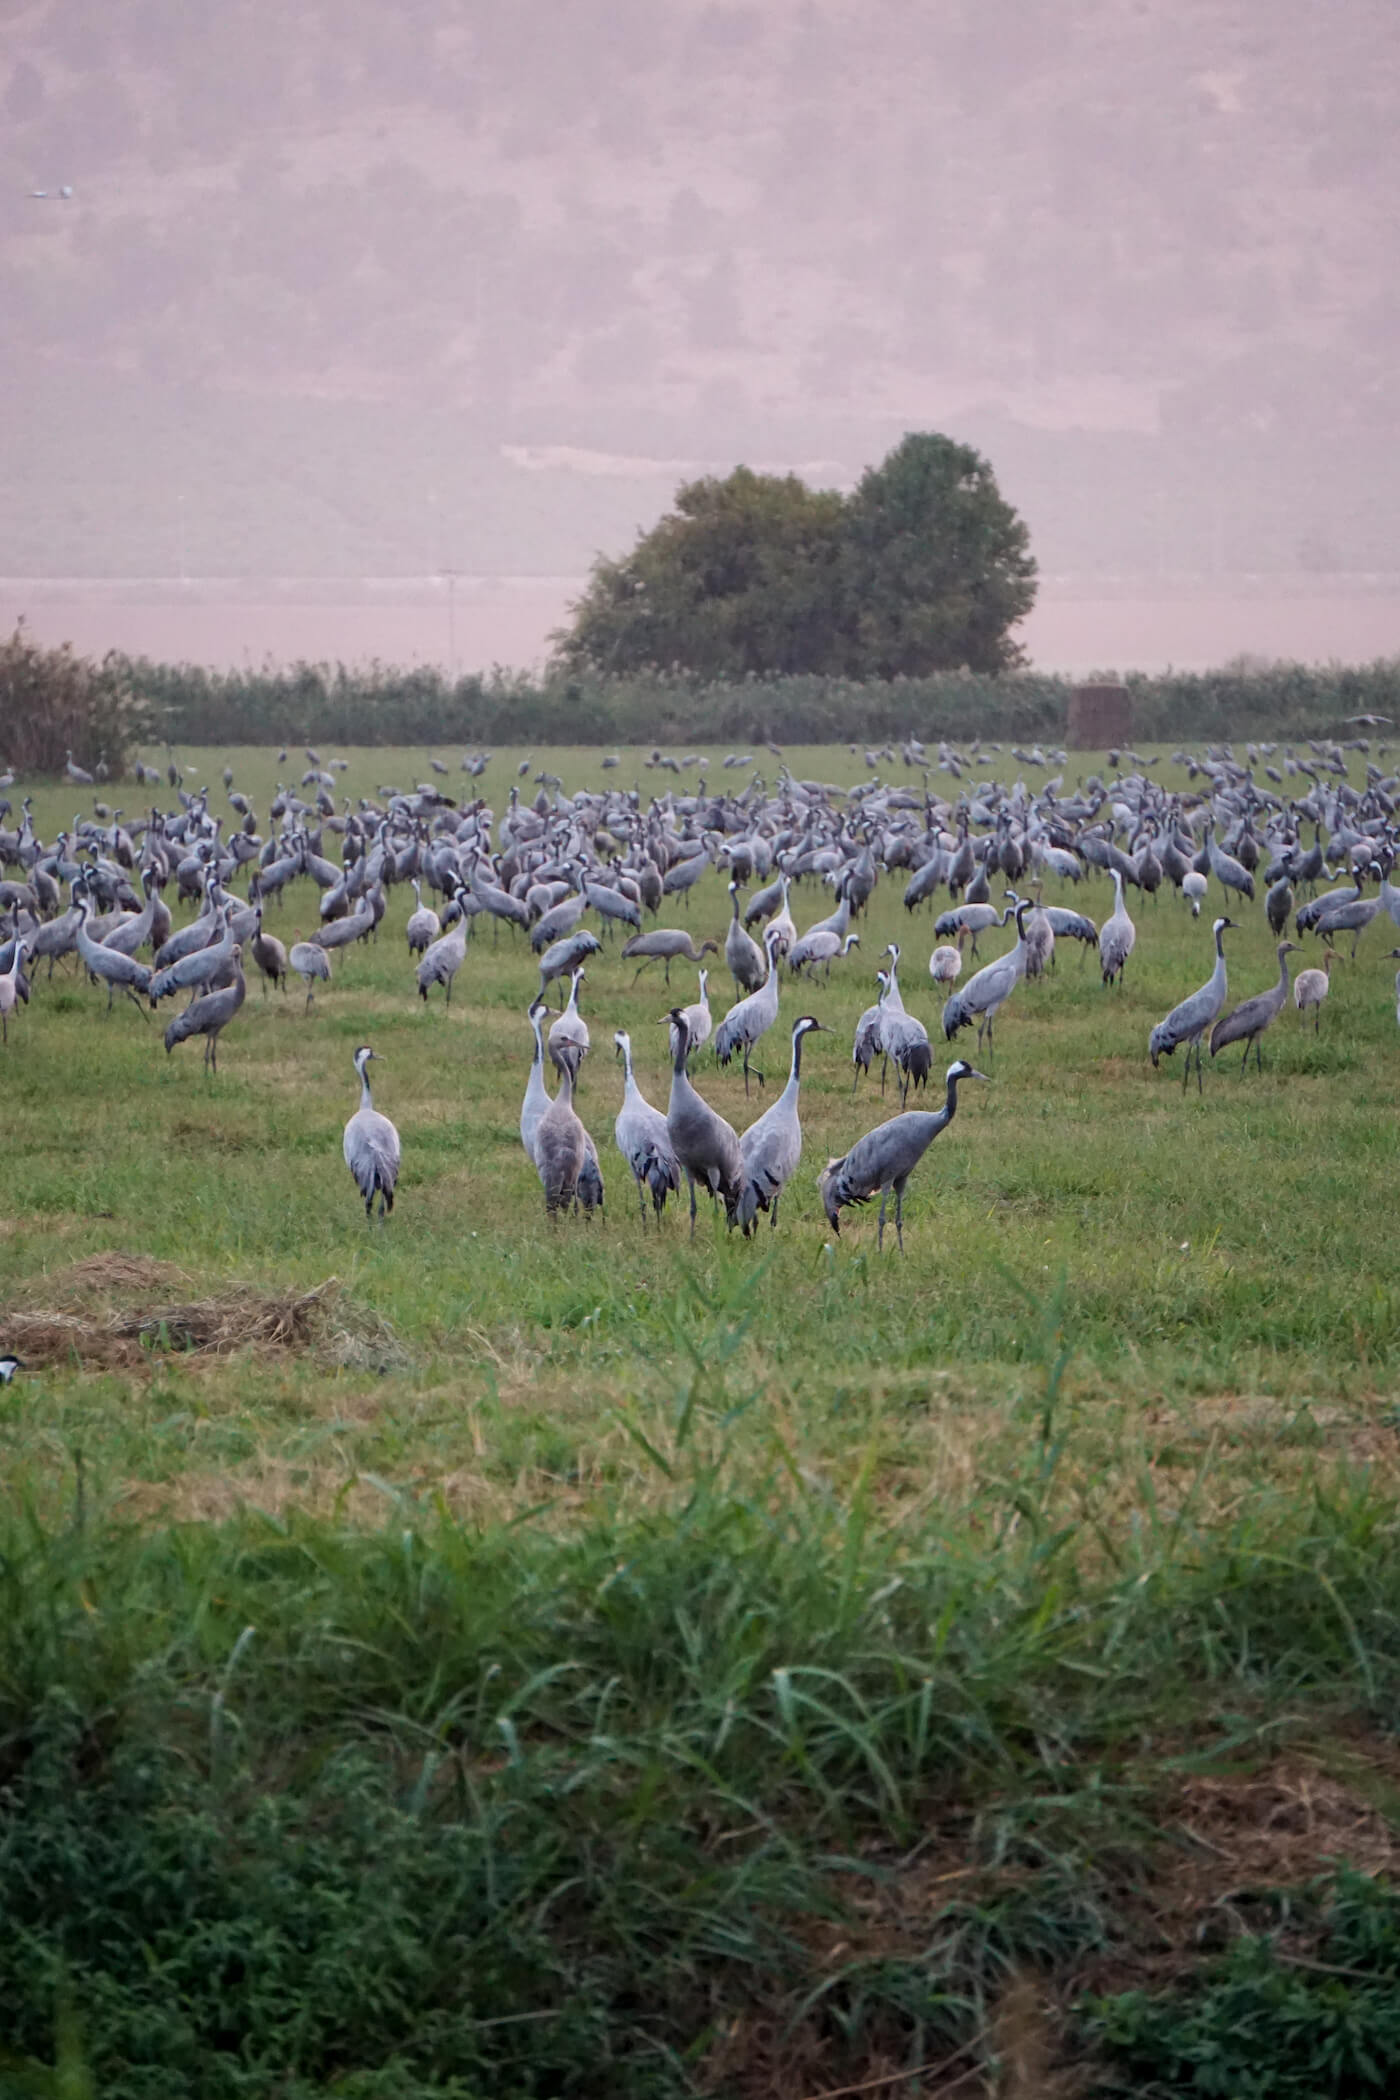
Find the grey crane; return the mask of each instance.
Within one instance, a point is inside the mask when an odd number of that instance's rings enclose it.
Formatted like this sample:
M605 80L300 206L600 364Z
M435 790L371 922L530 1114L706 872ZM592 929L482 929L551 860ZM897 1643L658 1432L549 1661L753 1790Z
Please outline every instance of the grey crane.
M943 1006L942 1021L945 1039L950 1039L963 1027L977 1020L979 1049L985 1036L989 1046L992 1042L994 1019L1024 973L1026 952L1024 934L1025 915L1031 909L1029 900L1019 900L1015 905L1017 940L1013 948L981 969L961 989L955 989Z
M746 1099L748 1097L751 1052L777 1018L779 1006L779 987L777 957L778 936L771 924L765 930L768 969L766 978L760 987L730 1008L715 1032L715 1050L719 1062L726 1067L737 1050L742 1049ZM764 1085L764 1075L754 1066L753 1071L760 1085Z
M580 891L574 894L566 894L542 912L531 932L531 946L536 953L541 953L553 943L573 933L587 906L586 896Z
M689 1033L691 1052L701 1049L711 1036L713 1024L708 995L708 970L701 969L698 974L699 982L699 996L697 1001L685 1007L683 1011ZM675 1046L673 1033L670 1048L673 1055Z
M164 1039L167 1055L179 1043L197 1034L205 1036L204 1066L206 1071L217 1072L217 1047L219 1036L243 1005L246 994L246 985L241 966L241 946L234 943L229 960L234 974L231 983L196 997L166 1028Z
M331 978L331 967L328 953L318 943L307 941L295 941L288 954L288 968L307 984L307 997L304 1011L309 1012L314 998L314 986L316 982L329 982Z
M417 877L410 878L416 901L416 908L407 921L406 934L410 955L423 954L441 934L442 928L438 914L432 907L423 905L420 882Z
M614 1125L615 1143L636 1182L643 1225L646 1221L648 1194L659 1222L669 1193L680 1194L681 1168L672 1143L665 1115L644 1098L633 1072L630 1038L625 1030L617 1030L613 1039L624 1069L624 1099Z
M909 1015L904 1006L897 976L901 950L897 944L890 943L885 950L890 959L889 977L881 1009L879 1046L884 1056L895 1064L901 1086L901 1106L905 1105L911 1082L917 1090L926 1084L931 1066L931 1050L926 1029L917 1017Z
M601 952L601 942L590 930L583 929L553 943L540 957L539 964L540 978L539 991L542 995L547 984L556 978L567 975L589 956Z
M1314 920L1314 930L1325 940L1329 941L1338 934L1348 931L1353 933L1351 957L1354 961L1360 935L1381 911L1383 902L1381 895L1369 899L1363 898L1359 892L1363 874L1358 870L1357 881L1358 894L1353 900L1323 913Z
M672 1080L666 1120L670 1142L688 1182L690 1198L690 1235L693 1240L696 1214L696 1181L702 1182L712 1197L723 1201L730 1226L734 1223L740 1189L742 1162L738 1137L731 1125L705 1102L690 1081L685 1065L690 1049L689 1031L682 1008L673 1008L668 1017L672 1025L673 1059Z
M554 1220L561 1209L567 1210L578 1199L580 1178L587 1159L587 1133L573 1106L574 1074L570 1058L561 1059L558 1091L538 1123L534 1139L534 1159L544 1192L547 1217Z
M1135 943L1136 928L1125 906L1123 876L1116 866L1110 870L1115 886L1115 908L1099 929L1099 947L1102 981L1106 986L1116 979L1121 988L1124 967Z
M1210 1037L1210 1053L1213 1059L1219 1051L1234 1042L1243 1040L1245 1047L1240 1077L1247 1068L1251 1046L1255 1053L1257 1069L1262 1073L1261 1037L1287 1003L1289 988L1288 956L1299 951L1296 943L1286 940L1278 944L1279 978L1275 985L1243 1002L1215 1024Z
M764 981L765 953L741 925L739 915L739 884L732 879L728 885L732 908L731 922L726 934L724 948L725 960L741 992L755 992Z
M794 969L804 967L808 978L812 976L818 962L824 965L824 982L829 981L831 962L848 954L851 947L860 945L860 935L853 931L847 933L843 939L830 930L808 932L803 941L804 963ZM775 953L782 954L781 945L775 934L774 947ZM770 927L776 927L775 921L770 923Z
M881 1055L881 1032L883 1016L883 1003L888 991L889 981L888 973L880 969L876 974L880 990L876 1002L864 1011L857 1022L853 1040L852 1059L854 1070L852 1093L854 1099L860 1077L868 1073L876 1055Z
M669 971L672 960L683 959L699 964L706 954L719 952L719 942L706 938L697 949L691 933L685 930L659 928L638 934L626 942L621 951L623 960L641 959L633 980L634 986L645 968L654 960L663 960L665 967L665 981L669 986Z
M544 1049L542 1029L542 1018L547 1009L543 1001L537 999L530 1004L527 1014L533 1033L534 1043L530 1072L521 1109L520 1126L522 1144L532 1163L535 1158L535 1136L540 1122L551 1102L544 1078Z
M1205 847L1211 871L1224 888L1233 890L1253 901L1255 894L1254 877L1238 859L1223 851L1216 843L1213 822L1206 828Z
M1212 975L1203 986L1171 1011L1150 1033L1149 1050L1154 1069L1162 1055L1170 1056L1182 1042L1188 1046L1183 1080L1184 1091L1189 1077L1192 1049L1196 1053L1198 1090L1202 1092L1200 1039L1222 1011L1227 993L1227 978L1222 933L1235 925L1226 917L1216 918L1213 926L1216 960Z
M224 910L218 936L213 942L163 969L157 970L150 980L148 997L153 1010L161 999L182 990L189 990L193 996L200 990L211 986L228 964L235 945L233 932Z
M438 983L445 986L446 1004L450 1007L453 982L465 959L468 936L468 919L464 916L458 923L434 940L424 953L417 967L416 978L420 996L426 1005L431 986Z
M802 1047L807 1033L826 1032L812 1015L799 1016L794 1022L792 1032L792 1058L789 1078L779 1097L740 1137L741 1187L735 1216L746 1238L752 1230L759 1210L769 1211L771 1227L776 1228L779 1202L784 1188L801 1162L802 1137L799 1116L799 1096Z
M876 1249L882 1249L888 1195L894 1190L897 1239L902 1253L902 1200L907 1180L935 1138L948 1126L957 1110L957 1087L964 1078L987 1079L961 1057L947 1067L945 1104L942 1109L906 1111L866 1134L844 1157L829 1160L819 1184L825 1210L833 1231L839 1235L841 1209L867 1202L879 1191L881 1198Z
M13 955L9 968L0 975L0 1043L8 1044L8 1017L13 1012L20 997L25 963L31 951L27 937L21 936L14 942Z
M1267 919L1271 931L1276 939L1282 934L1294 906L1294 891L1288 875L1284 872L1267 891L1265 902Z
M83 964L90 974L107 985L109 993L108 1009L110 1013L115 990L120 987L145 1018L137 993L148 993L152 980L152 969L137 960L105 947L91 938L87 930L92 908L85 888L76 900L77 915L76 944Z
M286 947L282 941L264 929L262 908L260 904L255 910L255 928L251 942L251 953L260 973L264 997L267 997L267 985L269 978L285 993L288 968L288 957Z
M74 762L70 747L66 753L66 759L64 771L65 778L70 784L89 785L94 784L94 775Z
M392 1121L373 1106L367 1066L379 1056L368 1045L356 1047L352 1060L361 1084L361 1103L344 1128L343 1154L364 1202L367 1221L372 1218L375 1195L379 1195L381 1221L393 1208L401 1157L400 1137Z
M580 965L572 973L570 996L565 1008L553 1022L549 1031L548 1044L550 1056L556 1067L562 1069L563 1058L567 1055L573 1059L573 1073L576 1080L579 1061L590 1051L590 1036L588 1027L578 1008L579 987L586 979L586 971Z

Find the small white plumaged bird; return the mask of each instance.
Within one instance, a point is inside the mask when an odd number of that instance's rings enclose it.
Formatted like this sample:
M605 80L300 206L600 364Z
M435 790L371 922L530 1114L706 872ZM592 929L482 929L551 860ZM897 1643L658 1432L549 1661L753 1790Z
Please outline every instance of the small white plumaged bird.
M961 934L958 945L944 944L935 948L929 961L929 973L935 984L951 986L960 974L962 966Z
M380 1219L392 1210L401 1157L400 1139L394 1124L373 1106L367 1072L368 1063L378 1055L368 1046L360 1046L353 1052L353 1063L361 1084L361 1104L344 1128L343 1155L364 1201L367 1219L372 1217L375 1194L380 1195Z
M1330 969L1336 958L1336 952L1329 948L1325 951L1322 967L1311 967L1300 972L1294 982L1294 1003L1300 1015L1300 1021L1305 1024L1306 1011L1311 1008L1314 1012L1314 1028L1316 1034L1320 1027L1320 1009L1330 990Z
M1182 880L1181 888L1183 893L1191 902L1193 917L1199 917L1201 904L1207 894L1207 878L1194 868L1186 873Z

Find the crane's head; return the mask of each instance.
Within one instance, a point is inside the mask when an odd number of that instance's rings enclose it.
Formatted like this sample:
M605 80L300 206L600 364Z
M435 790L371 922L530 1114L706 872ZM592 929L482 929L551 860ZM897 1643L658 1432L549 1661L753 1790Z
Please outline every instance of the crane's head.
M613 1038L617 1057L627 1057L630 1053L630 1039L628 1033L624 1030L615 1030Z
M990 1082L989 1076L972 1067L967 1060L959 1058L948 1067L945 1076L947 1082L952 1083L968 1078Z
M1223 916L1216 919L1213 926L1214 933L1218 935L1225 930L1233 928L1235 923L1227 917Z
M793 1024L792 1033L794 1039L799 1039L811 1032L833 1032L822 1025L815 1017L808 1015L797 1017Z
M0 1384L8 1385L17 1369L24 1368L24 1362L16 1355L8 1352L0 1356Z
M368 1062L376 1058L378 1054L373 1051L368 1045L363 1045L356 1048L353 1054L353 1064L359 1076L363 1079Z

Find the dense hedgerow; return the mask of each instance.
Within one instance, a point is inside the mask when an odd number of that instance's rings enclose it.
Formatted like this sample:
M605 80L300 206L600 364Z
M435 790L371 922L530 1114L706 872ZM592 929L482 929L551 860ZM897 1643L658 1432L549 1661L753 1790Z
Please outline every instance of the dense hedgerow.
M610 680L554 674L540 679L500 670L450 681L435 669L313 664L222 672L139 660L124 666L132 688L149 702L162 733L178 744L317 742L363 745L617 744L626 745L777 742L811 744L903 738L1056 740L1064 737L1072 680L1041 672L986 677L968 672L868 682L810 675L706 682L679 674ZM1370 713L1400 717L1400 658L1360 666L1240 665L1202 673L1129 674L1135 740L1155 744L1230 737L1287 738L1346 731L1347 717Z

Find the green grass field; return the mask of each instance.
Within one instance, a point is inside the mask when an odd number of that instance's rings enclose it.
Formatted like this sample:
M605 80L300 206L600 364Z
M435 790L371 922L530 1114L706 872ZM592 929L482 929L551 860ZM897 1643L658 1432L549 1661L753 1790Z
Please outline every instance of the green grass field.
M784 986L764 1097L701 1056L697 1085L740 1128L784 1079L791 1018L819 1017L803 1066L804 1160L777 1227L746 1244L703 1210L693 1246L680 1211L646 1231L611 1132L622 1092L611 1032L626 1026L648 1098L666 1104L662 972L595 957L582 1002L594 1039L578 1100L607 1176L606 1215L551 1226L518 1133L536 969L526 941L477 921L450 1008L417 999L398 890L376 944L341 951L314 1008L251 988L208 1079L196 1043L165 1056L159 1030L60 967L9 1027L0 1287L15 1336L45 1335L41 1358L0 1395L0 1778L30 1813L0 1820L0 1863L33 1898L0 1954L0 1993L25 1982L12 2047L90 2058L102 2093L177 2093L184 2060L207 2092L502 2093L820 2092L923 2062L947 2068L882 2092L1140 2090L1113 2019L1092 2029L1084 1996L1172 1978L1201 1952L1200 1921L1235 1879L1296 1889L1331 1862L1388 1867L1399 1706L1400 1261L1391 1227L1400 1044L1384 916L1337 967L1318 1035L1289 1009L1265 1041L1263 1075L1207 1070L1203 1095L1146 1058L1151 1025L1210 973L1209 913L1129 898L1139 937L1120 992L1066 941L1054 976L1018 988L959 1110L910 1183L903 1255L859 1212L833 1241L815 1187L819 1167L899 1104L851 1081L850 1042L887 940L902 942L905 1002L937 1033L930 910L902 911L903 876L881 878L856 950L822 983ZM396 1213L370 1230L339 1152L359 1041L404 1147ZM132 1905L175 1916L179 1818L192 1913L266 1920L263 1951L224 1951L219 2003L189 2011L191 1940L133 1923ZM1273 946L1258 903L1227 942L1232 1000L1273 980ZM264 812L277 774L270 752L190 753L185 777L218 787L224 760ZM289 1334L227 1352L190 1343L322 1287ZM534 753L567 786L675 782L592 752ZM348 794L429 778L424 752L349 753ZM660 920L722 938L728 901L717 876ZM843 749L787 752L796 775L852 782L865 770ZM317 923L308 881L268 921L286 941ZM1099 877L1045 894L1104 918L1113 893ZM72 1819L72 1775L113 1814L99 1839ZM143 1976L105 1953L113 1917L149 1949ZM73 817L74 790L34 795L41 837ZM519 754L498 752L482 785L499 811ZM804 883L792 901L799 928L830 910L830 893ZM158 2028L164 2083L128 2073ZM1259 1804L1308 1799L1307 1838ZM1328 1946L1321 1894L1299 1959ZM88 1890L61 1928L49 1886ZM300 1861L297 1901L276 1881L279 1856Z

